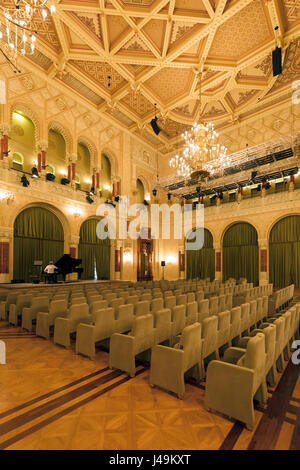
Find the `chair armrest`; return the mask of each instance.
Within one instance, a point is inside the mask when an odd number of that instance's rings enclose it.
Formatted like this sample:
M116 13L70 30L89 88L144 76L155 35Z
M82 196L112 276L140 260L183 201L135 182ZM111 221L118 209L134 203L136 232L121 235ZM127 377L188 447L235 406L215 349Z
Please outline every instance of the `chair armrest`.
M224 354L224 358L223 358L226 363L230 363L234 364L245 354L245 350L241 348L235 347L231 347L227 349L226 349Z
M237 348L239 348L244 349L244 353L245 353L245 349L247 348L248 341L252 338L249 336L245 336L241 338L240 338L237 343ZM231 362L230 360L229 362Z
M184 395L184 351L182 350L159 345L152 347L151 356L150 385L156 385L180 395Z
M131 376L135 376L135 338L132 336L116 333L111 336L110 342L109 367L119 369L126 372Z

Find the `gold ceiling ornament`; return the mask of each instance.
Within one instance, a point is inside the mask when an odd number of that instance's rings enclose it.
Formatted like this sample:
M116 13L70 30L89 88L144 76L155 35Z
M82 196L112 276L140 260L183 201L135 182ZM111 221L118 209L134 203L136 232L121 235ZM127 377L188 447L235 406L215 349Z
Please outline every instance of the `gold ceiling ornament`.
M199 94L198 98L199 104L199 115L198 122L194 123L190 130L184 132L182 136L185 142L185 146L181 156L177 154L169 160L170 167L177 169L177 174L182 177L200 181L211 175L221 172L230 165L230 159L227 155L227 148L218 143L219 135L214 128L214 124L210 122L206 123L201 119L202 100L201 91L201 73L198 73L199 77Z
M55 13L55 6L52 0L14 0L11 7L0 6L0 12L2 9L4 16L4 21L0 23L0 51L12 67L15 73L20 73L18 66L18 55L24 56L33 54L35 50L36 38L38 32L34 27L34 16L38 15L42 17L43 21L47 19L49 11L51 15Z

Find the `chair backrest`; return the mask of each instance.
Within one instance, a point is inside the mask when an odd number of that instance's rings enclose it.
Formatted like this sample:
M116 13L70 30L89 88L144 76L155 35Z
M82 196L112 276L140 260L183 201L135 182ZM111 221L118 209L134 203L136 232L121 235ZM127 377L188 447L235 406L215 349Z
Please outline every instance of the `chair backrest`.
M54 314L66 312L68 307L68 302L65 298L65 300L61 299L63 300L52 300L50 303L49 314Z
M133 322L132 329L130 335L136 337L141 336L141 337L145 336L153 330L154 326L154 319L152 314L147 314L149 315L140 316L136 317Z
M209 311L210 315L214 315L214 314L218 313L218 297L211 297L209 300Z
M94 318L95 311L96 312L98 310L103 309L108 307L108 301L106 300L100 300L93 302L90 306L90 312Z
M49 303L49 298L47 297L34 297L32 300L30 307L33 313L36 313L40 311L48 311Z
M192 324L198 321L198 303L195 301L187 303L186 308L187 325Z
M176 297L174 296L170 296L165 298L164 303L165 308L174 308L172 307L176 306Z
M202 344L201 332L202 330L201 324L197 322L184 328L181 335L179 346L184 352L184 371L186 371L196 364L201 362Z
M202 322L205 318L209 316L209 300L207 299L205 299L198 302L198 316L199 322Z
M81 304L77 304L71 305L70 309L69 310L68 318L71 322L71 323L81 319L85 318L89 316L89 307L87 303L83 303Z
M116 310L119 306L124 304L124 299L122 298L114 298L116 299L112 299L109 303L109 306L113 308L116 312Z
M139 299L137 295L131 295L127 297L126 302L128 304L136 304L139 300Z
M156 329L157 338L157 342L159 343L168 339L171 335L171 310L169 309L163 309L153 313L154 321L154 326Z
M152 313L163 309L164 307L164 303L163 298L156 298L151 301L151 311Z
M16 303L16 313L18 314L22 312L23 307L29 307L32 300L32 294L21 294L20 296L19 294Z
M135 315L138 316L142 316L146 315L150 313L150 302L146 300L138 302L135 305Z
M204 358L208 356L217 350L218 344L218 317L215 315L207 317L202 321L202 326L203 348L203 356Z
M134 305L132 304L126 304L124 305L120 305L117 309L115 313L115 317L117 321L118 320L128 316L132 316L133 318L134 312Z
M254 385L254 391L256 391L258 387L264 378L265 374L266 353L265 340L265 336L263 333L259 333L248 341L247 348L245 354L243 358L242 365L247 368L254 370L254 378L255 376Z
M187 295L185 294L180 294L176 296L176 304L179 305L186 304L187 302Z
M194 302L195 300L195 294L194 292L190 292L188 293L187 294L187 303Z

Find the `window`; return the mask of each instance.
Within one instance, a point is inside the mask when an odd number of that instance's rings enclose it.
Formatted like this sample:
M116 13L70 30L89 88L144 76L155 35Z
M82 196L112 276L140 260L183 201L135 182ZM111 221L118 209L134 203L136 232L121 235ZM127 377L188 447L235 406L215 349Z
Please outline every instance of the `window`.
M13 153L12 162L12 168L18 170L23 170L23 168L24 158L22 154L18 152L14 152L16 153Z
M77 173L75 176L75 185L76 189L80 189L80 177Z

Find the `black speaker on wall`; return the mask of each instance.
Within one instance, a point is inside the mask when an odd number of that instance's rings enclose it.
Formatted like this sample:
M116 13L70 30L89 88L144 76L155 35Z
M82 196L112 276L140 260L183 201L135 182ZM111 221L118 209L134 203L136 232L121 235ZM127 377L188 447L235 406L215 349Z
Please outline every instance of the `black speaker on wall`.
M161 261L161 266L164 267L165 265L165 261Z
M278 47L276 47L276 49L272 51L272 58L273 72L273 76L276 76L281 74L282 72L282 49Z
M150 123L153 130L156 135L160 135L158 134L162 131L161 130L157 123L158 118L156 117L153 119L152 119Z

